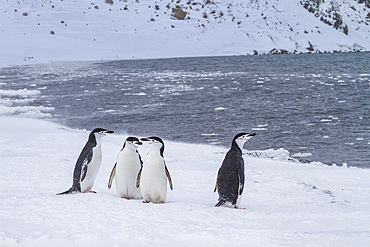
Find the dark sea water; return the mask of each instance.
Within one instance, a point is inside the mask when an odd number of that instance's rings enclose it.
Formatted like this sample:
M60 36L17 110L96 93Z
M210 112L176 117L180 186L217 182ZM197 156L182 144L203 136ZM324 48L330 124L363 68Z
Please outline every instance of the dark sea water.
M96 62L55 63L42 65L22 66L0 69L0 86L2 90L15 90L24 89L41 91L34 100L27 103L31 106L38 107L42 106L55 108L50 112L56 122L73 128L92 129L99 126L120 132L140 136L156 135L168 140L192 143L200 143L229 146L234 135L242 131L258 133L248 144L248 149L259 150L285 148L294 157L304 162L318 161L329 164L370 167L370 53L347 53L343 54L314 54L263 56L243 56L169 59Z

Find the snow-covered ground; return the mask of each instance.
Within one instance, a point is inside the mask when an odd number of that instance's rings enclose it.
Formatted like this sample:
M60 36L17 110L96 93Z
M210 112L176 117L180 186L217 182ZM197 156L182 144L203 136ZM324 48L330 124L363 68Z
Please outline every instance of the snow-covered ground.
M218 197L213 191L217 171L227 150L225 147L166 142L165 158L174 184L174 191L168 190L168 202L162 205L144 204L139 201L117 198L115 188L107 189L109 175L126 135L114 134L103 138L103 163L95 183L96 194L54 195L70 187L75 161L90 131L70 129L40 118L50 117L50 109L29 107L26 102L39 94L37 90L0 91L0 239L0 246L164 246L283 246L370 246L370 170L325 165L318 163L304 164L292 161L284 150L257 151L259 158L244 154L246 162L246 184L241 205L245 210L213 207ZM103 1L45 0L1 0L0 5L0 66L59 61L147 58L186 56L236 55L268 52L273 48L306 53L310 41L314 51L353 50L370 50L370 32L364 4L340 0L335 1L348 28L348 35L322 22L300 4L299 0L285 1L224 1L215 1L210 4L187 4L184 0L180 4L191 19L177 20L170 17L175 1L115 1L111 6ZM246 144L249 150L259 149Z
M370 20L367 16L370 9L363 3L361 4L354 0L336 0L323 2L313 13L304 7L305 2L318 2L309 0L271 0L267 1L251 0L230 0L226 1L186 0L174 1L164 0L148 1L126 0L112 0L113 4L108 4L103 0L94 1L88 0L1 0L0 5L0 66L59 61L72 61L110 59L154 58L251 54L256 53L269 53L272 49L284 50L291 52L308 52L341 51L370 50ZM187 12L185 20L178 20L170 16L177 5ZM335 29L334 25L337 18L340 28Z
M68 129L46 120L3 116L0 119L0 232L0 246L204 246L347 246L366 247L370 242L370 169L364 169L326 166L321 164L305 164L289 161L258 158L246 155L246 184L241 206L247 208L238 210L224 207L216 208L217 196L213 191L217 171L227 150L226 147L177 143L166 141L165 158L173 180L174 191L168 190L168 202L162 205L146 204L136 200L130 201L116 197L114 186L108 191L107 184L112 166L126 136L115 134L104 137L102 141L103 163L94 186L97 194L79 194L58 196L54 194L70 188L75 160L87 139L89 131ZM254 150L247 142L246 148Z

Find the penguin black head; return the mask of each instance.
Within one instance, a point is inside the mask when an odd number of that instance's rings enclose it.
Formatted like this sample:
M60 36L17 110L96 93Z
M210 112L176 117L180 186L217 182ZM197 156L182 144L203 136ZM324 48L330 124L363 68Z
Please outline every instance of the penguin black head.
M162 139L158 137L152 136L154 137L142 138L139 140L147 142L150 144L148 145L157 145L159 146L160 144L160 154L163 158L164 148L164 143Z
M90 133L95 134L99 134L105 136L105 134L110 133L114 133L114 131L107 130L102 128L96 128Z
M243 132L238 134L234 137L234 138L232 142L232 147L235 143L241 150L243 146L245 142L246 142L254 136L257 134L253 133L247 133Z
M144 144L136 137L129 137L126 139L126 143L127 143L135 147L136 148L141 145Z

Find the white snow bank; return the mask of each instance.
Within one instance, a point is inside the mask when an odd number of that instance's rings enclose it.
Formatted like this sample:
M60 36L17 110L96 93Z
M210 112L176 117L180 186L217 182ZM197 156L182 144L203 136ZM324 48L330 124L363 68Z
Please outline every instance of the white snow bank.
M214 208L218 196L213 191L217 171L227 150L223 147L215 146L177 143L166 141L165 158L174 183L174 191L168 191L168 202L162 205L144 204L139 201L118 198L115 193L115 188L107 189L109 175L118 153L126 136L115 134L103 138L103 163L94 186L98 194L81 194L58 196L54 195L70 187L75 160L87 139L88 131L69 129L47 121L13 117L0 117L0 233L0 246L191 246L357 246L367 246L370 241L370 169L333 167L267 159L245 155L246 167L246 185L241 205L246 210L236 210L224 207Z

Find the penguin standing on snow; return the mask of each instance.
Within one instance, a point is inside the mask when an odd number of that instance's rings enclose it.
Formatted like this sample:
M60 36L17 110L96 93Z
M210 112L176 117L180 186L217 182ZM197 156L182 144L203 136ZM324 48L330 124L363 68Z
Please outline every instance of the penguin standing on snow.
M74 171L73 176L73 182L72 187L68 190L64 192L57 194L59 195L64 194L68 194L76 192L91 192L97 174L100 168L102 160L101 143L101 137L105 136L108 133L113 133L115 132L100 128L95 128L89 135L88 141L83 148L76 162Z
M122 198L131 199L142 199L140 188L137 188L136 185L137 176L142 167L142 161L137 149L139 145L143 145L137 137L128 137L125 141L123 147L120 152L117 158L117 161L114 166L111 173L108 184L108 189L110 189L115 176L116 183L116 187L117 195Z
M243 192L245 176L244 173L244 161L242 155L242 150L244 143L257 134L253 133L254 134L245 133L238 133L232 141L231 149L227 153L218 172L216 184L214 191L218 190L219 197L218 202L215 206L217 207L223 205L228 202L231 203L234 208L238 208L241 200L241 196Z
M139 173L137 177L137 187L140 186L142 195L145 203L153 202L154 203L163 203L166 201L167 189L167 177L171 191L173 189L172 182L169 171L166 166L163 153L164 153L164 144L161 138L157 137L150 137L148 138L141 138L141 141L149 142L150 148L146 157L143 164L142 168Z

